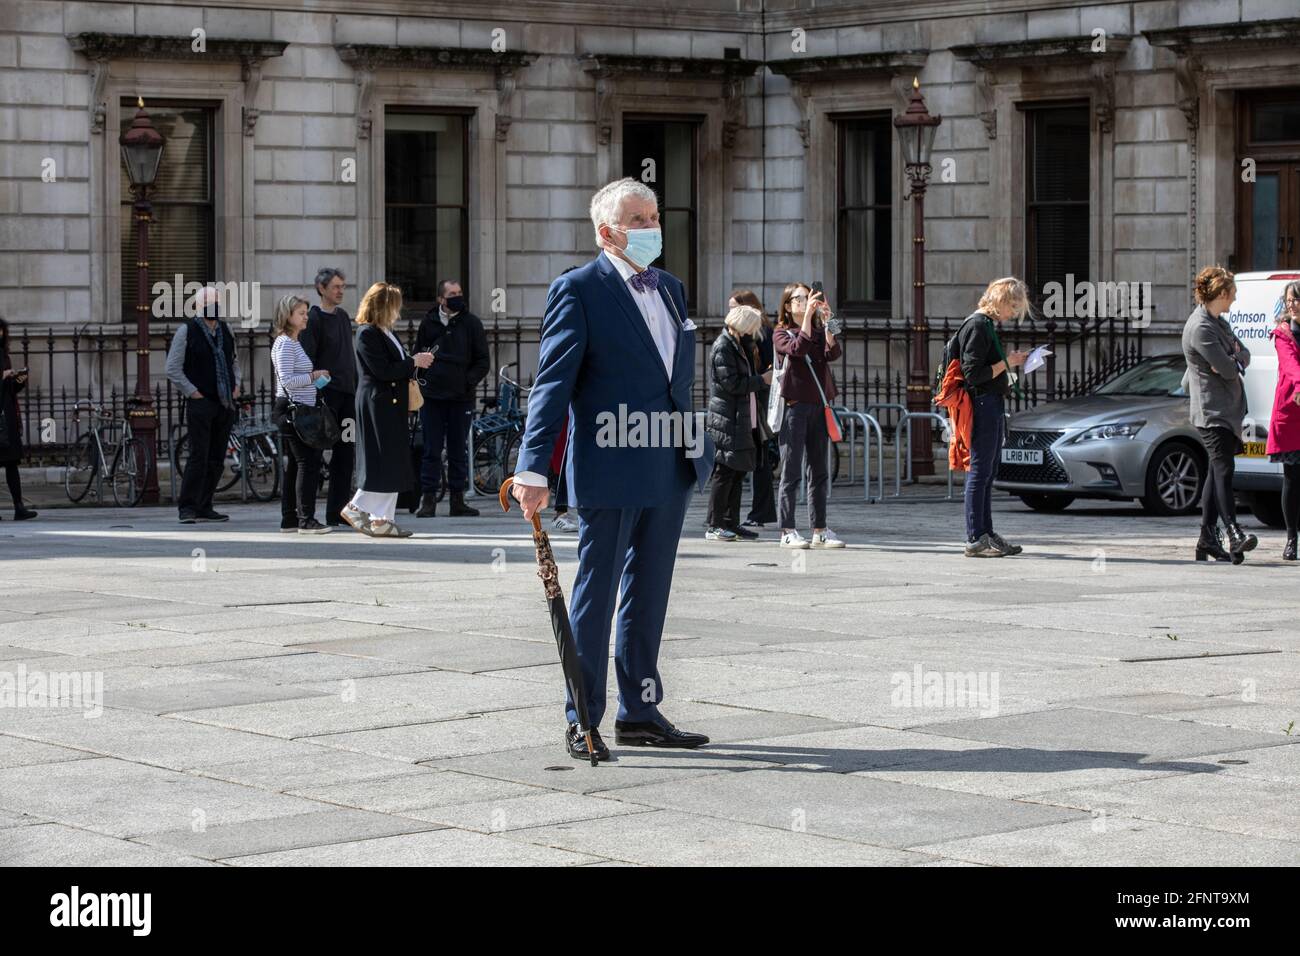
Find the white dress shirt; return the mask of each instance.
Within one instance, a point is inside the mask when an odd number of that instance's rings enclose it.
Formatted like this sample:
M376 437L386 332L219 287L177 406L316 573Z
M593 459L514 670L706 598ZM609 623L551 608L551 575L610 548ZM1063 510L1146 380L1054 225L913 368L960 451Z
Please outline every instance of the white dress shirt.
M678 338L678 324L657 288L653 290L638 291L629 281L638 271L629 263L605 250L601 253L611 262L623 280L646 325L662 361L666 373L671 376ZM547 487L547 477L533 472L518 472L514 477L516 484L532 487Z

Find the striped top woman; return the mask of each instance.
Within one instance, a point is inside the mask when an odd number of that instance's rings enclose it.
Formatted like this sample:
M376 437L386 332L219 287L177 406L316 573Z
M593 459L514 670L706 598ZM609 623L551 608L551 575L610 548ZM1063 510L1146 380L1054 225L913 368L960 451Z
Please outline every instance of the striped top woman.
M277 303L274 328L276 336L272 346L271 357L277 381L276 398L286 397L298 404L315 405L318 391L314 384L315 380L323 375L328 377L328 372L313 369L311 361L298 339L307 322L308 302L296 296L286 295Z
M315 501L320 469L321 452L301 441L294 428L291 415L291 403L313 407L317 402L316 380L329 378L329 372L315 369L299 341L299 335L307 325L308 302L295 295L285 295L277 302L274 321L275 339L272 346L272 361L277 383L272 419L279 427L286 459L281 491L281 531L287 533L322 534L330 531L315 518Z

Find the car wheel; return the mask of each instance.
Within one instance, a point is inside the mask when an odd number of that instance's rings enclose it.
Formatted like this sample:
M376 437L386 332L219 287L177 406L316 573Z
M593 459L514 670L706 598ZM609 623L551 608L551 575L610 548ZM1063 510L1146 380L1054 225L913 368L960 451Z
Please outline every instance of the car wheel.
M1021 501L1035 511L1052 513L1064 511L1075 500L1075 496L1059 494L1024 494L1019 496Z
M1276 529L1284 528L1286 523L1279 492L1266 492L1261 491L1252 493L1249 499L1251 511L1257 519L1267 526Z
M1191 445L1182 442L1171 442L1157 449L1148 466L1145 483L1146 492L1141 500L1145 510L1154 515L1168 516L1189 514L1198 507L1205 474L1204 462Z

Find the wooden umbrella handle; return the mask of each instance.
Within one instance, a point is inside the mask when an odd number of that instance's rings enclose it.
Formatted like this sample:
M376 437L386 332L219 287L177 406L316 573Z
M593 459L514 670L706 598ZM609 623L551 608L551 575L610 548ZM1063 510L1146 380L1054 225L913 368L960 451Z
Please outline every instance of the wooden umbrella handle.
M499 490L499 502L504 512L510 511L509 497L509 491L514 482L513 475L505 479ZM535 512L531 519L534 530L540 532L542 528L540 516Z

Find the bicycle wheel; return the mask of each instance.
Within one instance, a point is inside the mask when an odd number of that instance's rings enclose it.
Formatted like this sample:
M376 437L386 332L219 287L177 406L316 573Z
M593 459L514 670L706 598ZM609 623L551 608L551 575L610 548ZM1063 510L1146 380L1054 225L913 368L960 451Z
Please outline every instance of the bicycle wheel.
M472 462L474 487L478 494L495 496L506 476L513 473L510 451L513 445L515 449L514 456L516 460L521 432L514 430L504 430L481 436L475 443Z
M246 440L246 454L250 494L257 500L265 502L276 499L279 494L281 475L281 463L278 450L271 436L263 434L254 436Z
M217 493L228 491L240 480L240 439L232 437L229 442L226 454L223 463L223 471L215 489Z
M94 442L91 434L87 433L80 436L68 454L64 468L64 485L66 494L72 503L80 503L85 497L96 480L99 464L98 448Z
M183 432L174 440L171 452L171 465L178 483L183 475L189 456L189 441L188 432Z
M120 507L134 507L138 505L143 495L146 478L152 462L152 449L139 439L133 437L121 443L115 453L110 475L110 481L115 502Z

